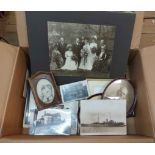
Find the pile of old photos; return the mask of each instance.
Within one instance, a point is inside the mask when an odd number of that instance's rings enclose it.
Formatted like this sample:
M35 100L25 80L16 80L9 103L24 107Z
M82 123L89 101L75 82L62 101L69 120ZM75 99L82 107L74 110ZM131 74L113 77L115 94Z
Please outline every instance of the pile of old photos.
M47 79L40 78L37 84L35 90L31 85L31 89L26 103L25 110L25 114L24 118L23 127L29 129L29 134L34 135L74 135L78 134L83 135L123 135L127 134L127 126L126 117L133 106L134 98L134 91L132 85L127 80L97 79L89 79L81 81L68 84L62 85L58 88L61 98L61 103L55 103L59 100L54 100L56 93L56 88L51 85L46 81ZM48 107L44 107L46 106L40 104L36 98L34 93L34 89L38 97L41 102L46 105L51 105ZM105 95L103 99L101 95Z

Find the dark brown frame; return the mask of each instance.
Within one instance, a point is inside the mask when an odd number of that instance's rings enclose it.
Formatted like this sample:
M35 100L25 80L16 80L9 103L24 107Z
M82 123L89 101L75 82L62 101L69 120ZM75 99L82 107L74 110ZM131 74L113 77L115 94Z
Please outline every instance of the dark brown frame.
M32 90L33 95L37 106L38 110L40 110L55 106L58 104L60 104L62 102L61 99L60 93L55 81L53 74L49 72L38 72L36 73L35 73L32 77L28 79L30 86ZM55 94L54 98L52 102L48 104L45 104L45 103L41 101L39 97L36 89L38 81L42 80L40 79L46 79L51 82L52 85L54 89L54 94Z

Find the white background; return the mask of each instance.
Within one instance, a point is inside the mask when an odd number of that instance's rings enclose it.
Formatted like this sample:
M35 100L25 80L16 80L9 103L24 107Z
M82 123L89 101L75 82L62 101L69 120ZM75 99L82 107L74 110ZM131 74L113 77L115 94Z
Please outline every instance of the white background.
M81 11L83 10L90 11L142 11L155 10L155 0L41 0L0 0L0 10L5 11L3 10L15 11L36 10L61 11L77 11L75 10ZM30 154L37 155L66 155L64 154L71 155L75 154L78 155L108 155L110 154L115 155L119 154L120 155L125 155L129 154L131 155L138 154L143 155L152 154L155 150L154 144L75 144L36 144L0 144L0 155L7 155L5 154L13 155L11 154L20 155L32 155Z
M138 11L151 10L155 10L155 4L154 6L155 1L153 0L0 0L0 8L4 8L0 10L10 10L15 11L20 10L18 11L29 10L45 10L54 11L59 10L63 11L64 10L69 11L74 10L72 11L79 10L88 10L93 11L91 10L112 11L133 11L140 10Z

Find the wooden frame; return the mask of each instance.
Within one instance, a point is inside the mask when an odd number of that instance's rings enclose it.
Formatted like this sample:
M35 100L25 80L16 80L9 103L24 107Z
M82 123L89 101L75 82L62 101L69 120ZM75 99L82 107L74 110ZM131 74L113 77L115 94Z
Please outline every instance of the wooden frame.
M54 76L53 77L52 73L46 72L38 72L35 74L30 78L29 79L29 83L32 90L33 95L38 109L40 110L51 107L52 106L56 106L54 105L59 104L61 103L61 99L58 88L55 81ZM43 94L41 97L41 91L43 91L43 88L45 92L46 90L46 95ZM45 82L44 85L41 83ZM50 96L49 94L50 92ZM40 92L39 91L40 89ZM47 95L49 96L46 96Z

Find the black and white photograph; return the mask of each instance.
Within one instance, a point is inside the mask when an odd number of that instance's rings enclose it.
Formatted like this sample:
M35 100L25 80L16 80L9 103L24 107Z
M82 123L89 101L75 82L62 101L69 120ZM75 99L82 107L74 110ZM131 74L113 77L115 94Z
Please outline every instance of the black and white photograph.
M53 107L57 104L60 104L61 102L61 97L59 91L59 89L55 81L55 79L52 73L53 72L41 72L41 71L32 75L31 78L28 79L30 85L34 98L36 104L38 109L41 110L48 108L50 108L52 105Z
M70 23L56 22L48 21L48 43L49 47L50 67L55 76L74 76L97 77L109 77L110 68L112 60L112 55L114 47L115 31L115 26L107 25L80 24L78 23Z
M95 94L103 93L103 92L108 84L113 80L111 79L87 79L88 84L88 88L89 96L91 96Z
M82 100L80 103L80 135L125 135L127 134L126 119L126 100Z
M135 91L133 86L130 82L130 81L123 79L118 79L113 81L112 81L110 85L107 88L104 94L104 98L115 99L126 99L127 103L126 105L127 107L127 113L128 113L135 102Z
M69 102L79 100L84 99L88 97L88 91L87 80L83 80L83 81L76 82L68 84L62 85L60 87L60 91L63 103L64 102Z
M33 127L30 128L29 133L32 135L70 135L71 133L71 111L66 109L58 109L54 108L52 109L47 109L39 111L37 115L37 120L34 122Z
M78 131L78 119L79 105L79 101L71 101L73 102L64 103L57 106L59 108L63 109L67 109L71 111L71 135L76 135Z
M25 111L24 111L23 126L24 128L28 128L32 126L35 119L36 119L36 115L37 107L35 102L34 97L31 90L30 89L30 93L28 90L27 94L28 94L26 98Z
M37 84L36 90L37 88L37 94L39 98L43 103L48 104L52 102L53 102L55 94L54 89L51 82L46 79L40 79Z

